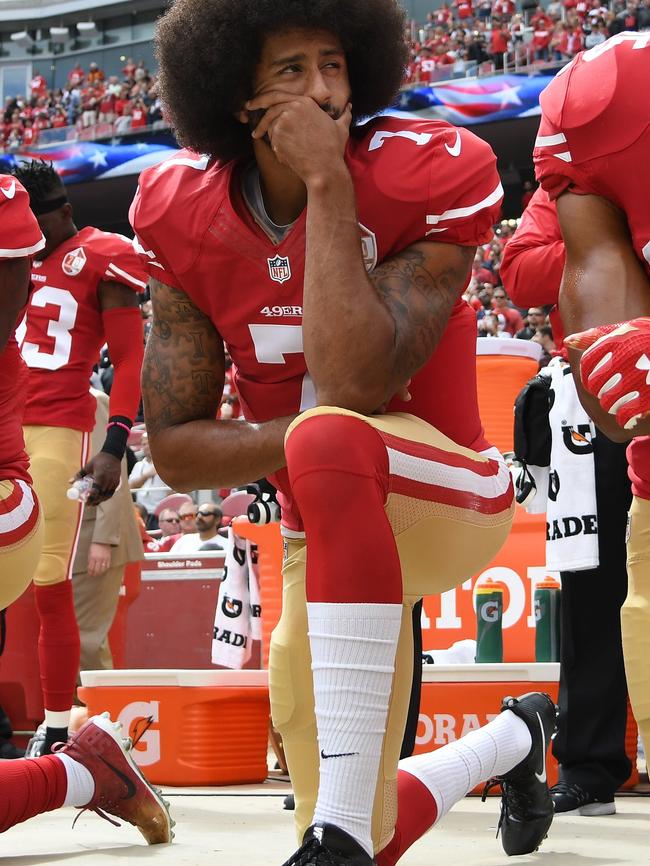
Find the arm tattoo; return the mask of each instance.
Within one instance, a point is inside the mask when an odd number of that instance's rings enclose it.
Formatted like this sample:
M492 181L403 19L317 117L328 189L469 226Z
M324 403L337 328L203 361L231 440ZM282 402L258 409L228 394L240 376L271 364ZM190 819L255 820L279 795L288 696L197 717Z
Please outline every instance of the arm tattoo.
M199 419L214 419L220 402L224 383L224 352L221 338L208 318L196 308L183 292L152 280L151 291L154 317L152 328L146 348L142 374L142 387L147 427L151 435L168 427Z
M475 252L474 248L449 246L442 261L436 262L434 249L427 250L428 244L421 244L412 246L378 266L370 276L380 297L392 315L395 324L394 341L398 371L406 379L426 363L437 345L446 327L451 311L465 284Z

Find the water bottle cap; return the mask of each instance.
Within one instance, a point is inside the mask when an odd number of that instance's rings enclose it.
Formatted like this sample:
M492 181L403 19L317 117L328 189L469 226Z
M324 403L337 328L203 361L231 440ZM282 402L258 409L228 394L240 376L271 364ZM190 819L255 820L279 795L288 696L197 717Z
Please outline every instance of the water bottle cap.
M541 581L535 584L535 589L561 589L561 585L559 581L553 577L548 575Z
M73 500L78 500L80 497L80 492L76 487L72 487L67 490L66 495L68 499Z

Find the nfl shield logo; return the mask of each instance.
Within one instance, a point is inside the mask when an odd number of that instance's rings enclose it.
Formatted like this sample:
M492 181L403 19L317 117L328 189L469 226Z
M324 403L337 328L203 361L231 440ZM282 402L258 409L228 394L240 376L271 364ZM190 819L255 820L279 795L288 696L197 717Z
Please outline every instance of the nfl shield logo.
M83 247L80 247L67 253L64 257L62 263L62 269L65 274L69 276L75 276L79 274L86 263L86 255Z
M271 279L280 283L289 280L291 277L291 269L288 257L275 256L277 257L267 259Z

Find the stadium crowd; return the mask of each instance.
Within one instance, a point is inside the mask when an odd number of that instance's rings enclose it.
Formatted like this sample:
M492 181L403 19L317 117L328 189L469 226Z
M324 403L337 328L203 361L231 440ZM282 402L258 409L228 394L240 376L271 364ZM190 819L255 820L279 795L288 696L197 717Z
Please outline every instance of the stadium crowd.
M3 108L2 149L9 150L36 145L43 130L75 126L82 137L84 129L94 135L96 124L110 124L109 131L118 135L150 125L162 118L161 105L156 92L156 77L149 72L143 61L135 62L132 58L128 58L120 74L107 74L92 61L86 71L78 62L69 72L65 86L55 90L50 89L44 75L35 67L28 94L7 97Z
M464 74L470 66L491 63L495 69L503 69L505 55L518 64L567 62L580 51L604 42L608 37L624 30L642 30L650 27L650 5L648 0L616 0L608 5L600 0L552 0L544 7L531 0L455 0L450 3L444 0L439 8L428 14L424 25L407 33L410 50L410 61L407 73L407 84L427 83L440 78L440 70L451 67L452 73Z

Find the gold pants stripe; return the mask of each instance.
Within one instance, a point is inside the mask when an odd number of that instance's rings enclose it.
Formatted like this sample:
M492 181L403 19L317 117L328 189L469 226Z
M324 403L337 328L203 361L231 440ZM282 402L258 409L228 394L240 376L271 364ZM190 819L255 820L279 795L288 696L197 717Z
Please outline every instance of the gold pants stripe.
M22 595L32 579L40 554L43 535L43 521L40 513L35 524L19 540L0 546L0 610L4 609ZM14 491L15 482L8 480L0 481L0 500L6 500Z

